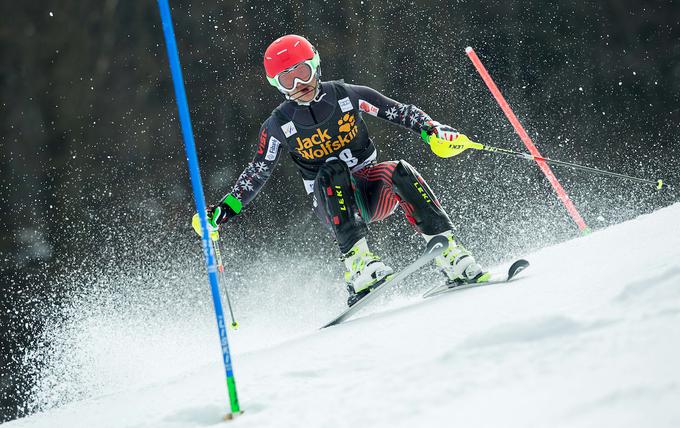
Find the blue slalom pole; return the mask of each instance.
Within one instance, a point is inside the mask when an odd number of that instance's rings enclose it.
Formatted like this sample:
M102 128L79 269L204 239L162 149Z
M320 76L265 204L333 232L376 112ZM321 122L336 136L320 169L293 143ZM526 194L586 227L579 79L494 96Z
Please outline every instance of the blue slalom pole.
M231 411L231 416L241 413L236 390L224 314L221 302L218 285L218 273L215 255L210 240L210 234L207 227L206 206L191 122L179 57L168 0L158 0L164 34L179 114L180 121L193 191L196 210L199 216L202 232L202 244L205 257L220 339Z

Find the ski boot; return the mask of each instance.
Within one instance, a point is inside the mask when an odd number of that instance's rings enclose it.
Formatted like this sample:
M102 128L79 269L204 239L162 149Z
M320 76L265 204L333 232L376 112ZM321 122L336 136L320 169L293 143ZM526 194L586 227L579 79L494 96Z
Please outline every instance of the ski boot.
M349 295L347 303L350 307L369 293L371 289L381 283L385 278L393 273L393 269L383 263L379 257L369 251L365 238L361 238L353 247L350 251L340 259L344 262L347 269L345 273L345 279Z
M448 231L441 235L448 237L449 243L449 247L439 256L435 258L435 263L446 277L448 286L453 287L468 283L481 283L490 280L490 273L483 271L470 252L461 245L457 244L451 232Z

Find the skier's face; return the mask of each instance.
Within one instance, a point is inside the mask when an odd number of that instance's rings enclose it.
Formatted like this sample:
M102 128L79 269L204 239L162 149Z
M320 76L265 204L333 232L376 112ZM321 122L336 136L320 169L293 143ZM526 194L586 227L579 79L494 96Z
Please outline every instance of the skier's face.
M309 82L305 83L297 82L297 83L293 91L289 93L289 97L295 101L307 103L312 101L314 98L316 93L316 89L318 82L315 75Z

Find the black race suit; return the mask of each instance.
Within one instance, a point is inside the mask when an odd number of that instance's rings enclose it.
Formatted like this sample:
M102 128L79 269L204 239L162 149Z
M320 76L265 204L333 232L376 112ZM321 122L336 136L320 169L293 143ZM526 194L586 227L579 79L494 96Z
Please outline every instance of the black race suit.
M306 106L288 100L278 106L261 127L257 152L253 160L242 173L231 193L247 205L264 186L283 152L288 152L300 172L307 193L312 195L314 208L321 221L333 231L343 254L348 252L356 241L366 235L366 223L383 219L391 214L399 204L409 221L421 233L432 235L452 229L451 221L427 185L414 168L404 161L376 163L377 153L363 119L368 114L419 132L422 125L431 118L416 106L397 102L368 87L347 84L341 81L321 82L321 92L315 101Z

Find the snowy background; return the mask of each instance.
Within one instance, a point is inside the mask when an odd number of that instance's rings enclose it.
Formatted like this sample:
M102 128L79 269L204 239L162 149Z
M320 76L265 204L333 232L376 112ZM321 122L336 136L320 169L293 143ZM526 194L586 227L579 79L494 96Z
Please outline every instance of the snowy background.
M175 416L160 402L146 414L131 412L130 424L209 425L222 412L224 394L216 361L220 358L199 244L189 226L193 209L156 3L110 0L86 5L76 0L0 4L0 422L37 412L51 412L29 423L60 417L72 422L69 412L96 413L92 403L123 407L125 398L169 401L170 382L179 390ZM341 307L345 297L334 242L319 228L291 162L284 159L263 192L244 216L230 224L225 234L225 263L242 330L233 334L238 380L251 421L304 412L286 396L293 387L301 403L330 387L329 402L317 403L319 413L331 407L350 422L354 404L336 389L390 403L391 422L422 416L425 401L433 401L431 419L460 399L470 408L456 412L462 418L481 407L486 393L494 403L546 409L535 421L518 417L518 425L545 425L540 418L592 413L582 424L596 423L599 412L623 406L630 412L647 409L645 400L661 408L678 381L670 374L661 382L664 361L647 354L653 343L634 342L653 325L633 322L671 302L673 267L656 270L657 263L671 263L673 220L666 210L655 227L668 229L654 246L640 240L602 240L598 251L584 251L581 242L591 242L600 234L570 242L578 231L533 163L476 152L448 160L437 159L415 135L375 120L368 123L382 159L406 159L428 180L457 226L457 236L489 267L562 242L570 241L519 281L520 319L504 318L499 302L478 298L511 290L480 290L422 305L446 324L467 323L493 309L473 329L438 329L430 336L412 335L408 349L429 351L409 358L421 363L424 379L462 378L430 393L414 382L419 363L377 363L395 358L396 332L423 316L414 308L378 315L399 328L371 324L367 336L360 326L369 319L316 335L315 328ZM254 152L259 125L281 98L262 78L261 54L271 40L290 31L308 36L321 52L323 78L369 85L402 102L413 103L479 141L513 150L524 150L520 142L464 53L465 46L473 46L544 156L656 180L680 183L680 2L641 1L457 1L455 2L349 0L338 2L172 1L206 192L211 202L224 195ZM677 193L555 167L555 172L592 229L610 233L607 228L680 201ZM611 355L594 361L592 382L576 376L568 386L552 369L556 363L583 373L582 361L564 362L570 348L515 354L503 344L553 344L556 330L564 337L592 337ZM403 267L423 245L400 214L372 227L369 239L375 250L393 265ZM389 304L414 305L419 289L441 279L432 269L400 288ZM632 282L636 265L656 290L613 301L593 290L620 294ZM568 294L566 273L544 276L544 270L596 277ZM417 340L431 340L465 350L461 357L438 360L450 348L434 348ZM536 358L537 364L520 368L519 361L490 362L501 353ZM561 397L582 397L578 410L556 408ZM353 390L351 379L376 374L366 390ZM585 320L554 305L584 304ZM298 345L320 357L292 360ZM384 391L379 386L402 381L395 369L403 371L403 387ZM599 338L609 332L629 354ZM504 372L524 379L513 389ZM630 251L614 264L601 258ZM550 294L530 305L536 289ZM580 257L595 261L581 274ZM621 319L601 329L600 319ZM603 316L587 310L600 302Z

